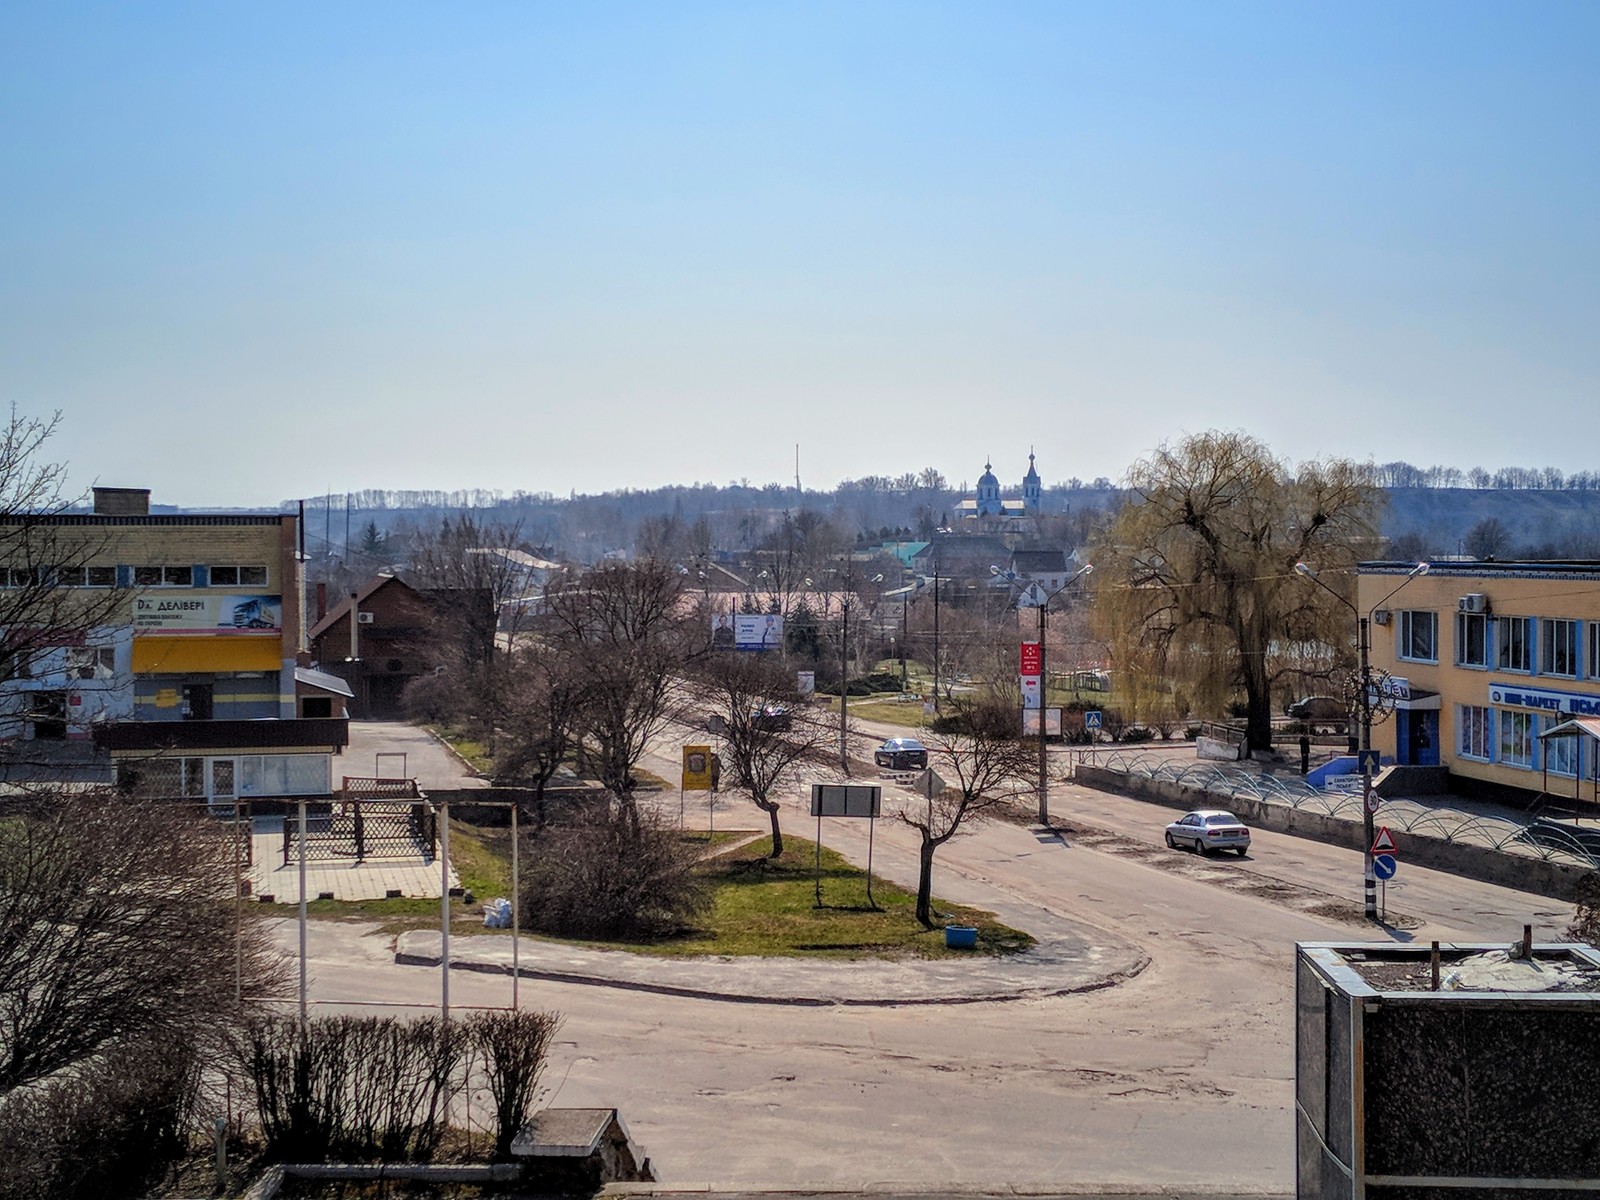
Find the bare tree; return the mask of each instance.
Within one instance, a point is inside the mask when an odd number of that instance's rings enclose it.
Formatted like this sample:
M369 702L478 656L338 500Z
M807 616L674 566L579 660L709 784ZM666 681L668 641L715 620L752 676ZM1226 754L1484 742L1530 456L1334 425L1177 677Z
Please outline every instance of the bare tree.
M59 424L59 413L45 420L23 416L13 408L0 429L0 681L35 677L48 671L66 671L71 654L111 650L111 626L127 624L134 592L119 585L115 555L108 550L103 531L70 511L81 499L64 496L65 470L63 464L43 461L43 449ZM23 691L7 693L8 716L24 720L66 716L42 711L35 706L47 692Z
M764 655L722 651L702 660L693 682L697 697L722 720L722 752L726 759L725 769L733 784L748 790L753 803L770 817L773 859L781 857L784 848L776 795L804 762L823 759L837 736L838 723L815 708L800 705L793 673Z
M1335 644L1349 640L1348 611L1319 589L1308 587L1293 574L1296 561L1309 561L1330 578L1347 571L1375 541L1373 522L1379 493L1368 483L1369 470L1341 459L1289 468L1258 442L1242 434L1209 432L1160 449L1130 470L1131 493L1096 555L1096 607L1115 647L1191 689L1197 698L1219 708L1233 687L1245 693L1248 745L1253 749L1270 749L1273 683L1285 666L1273 661L1277 643L1309 638Z
M534 818L536 827L545 824L545 790L556 773L575 753L589 680L576 661L551 644L530 637L512 648L498 715L500 734L495 762L496 774L530 786L534 792Z
M218 1061L250 1002L273 994L282 965L262 925L252 919L237 922L232 904L238 886L225 828L184 808L108 796L41 792L7 805L0 819L0 1094L122 1047L146 1041L193 1048L196 1059Z
M680 613L680 576L673 567L652 560L639 563L608 562L547 588L538 628L553 650L567 657L572 670L585 681L577 744L578 760L595 775L636 823L635 771L651 740L664 729L671 716L674 678L688 657L691 636Z
M990 696L974 699L965 696L951 699L942 725L947 731L929 737L931 769L946 779L946 787L927 800L908 800L897 815L902 822L919 832L919 877L915 917L925 928L933 928L931 905L933 863L936 851L967 825L988 819L999 807L1037 791L1037 743L1019 738L1018 710Z

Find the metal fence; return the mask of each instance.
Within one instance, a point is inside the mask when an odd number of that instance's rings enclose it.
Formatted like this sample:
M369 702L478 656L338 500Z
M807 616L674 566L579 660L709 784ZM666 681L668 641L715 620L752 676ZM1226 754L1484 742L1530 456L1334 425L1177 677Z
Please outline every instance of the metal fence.
M1358 822L1362 821L1360 776L1339 776L1322 790L1297 777L1284 778L1240 767L1138 752L1114 752L1101 758L1095 765L1133 777L1174 783L1216 796L1246 799ZM1600 869L1600 837L1556 823L1534 820L1523 822L1439 804L1403 799L1380 798L1379 821L1394 830L1538 859Z
M425 800L348 799L308 806L304 850L307 861L344 861L361 862L374 859L434 859L438 827L437 814L432 804ZM300 834L298 814L292 810L284 820L282 861L285 867L300 856Z

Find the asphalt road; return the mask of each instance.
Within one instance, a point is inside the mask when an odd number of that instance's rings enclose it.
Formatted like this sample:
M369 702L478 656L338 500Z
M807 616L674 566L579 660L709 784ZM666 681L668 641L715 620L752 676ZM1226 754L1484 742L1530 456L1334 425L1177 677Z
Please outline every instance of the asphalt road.
M936 864L936 893L1005 913L1033 905L1095 928L1150 957L1146 970L1114 988L1080 995L952 1006L803 1008L741 1004L527 980L520 985L523 1004L560 1011L566 1019L549 1075L553 1104L617 1106L669 1185L707 1183L728 1191L883 1186L905 1194L959 1188L1195 1190L1229 1195L1293 1194L1291 967L1296 940L1428 939L1509 942L1531 921L1538 939L1555 939L1571 913L1546 899L1404 866L1389 893L1390 909L1407 917L1400 928L1370 928L1360 923L1360 857L1352 851L1260 832L1248 859L1201 859L1159 844L1170 811L1059 783L1052 790L1054 815L1069 829L1064 837L1018 824L991 823L943 847ZM432 1004L438 997L437 972L393 965L389 942L348 927L320 925L313 932L313 997L320 1003ZM890 819L875 828L875 869L902 882L915 881L914 834ZM508 1003L510 980L456 972L450 981L453 1005ZM829 821L824 840L860 861L868 832L861 822ZM723 796L717 826L759 828L764 817L748 802ZM815 828L794 804L784 814L788 829L810 836ZM668 746L655 769L666 770L677 752ZM677 796L661 797L675 816Z

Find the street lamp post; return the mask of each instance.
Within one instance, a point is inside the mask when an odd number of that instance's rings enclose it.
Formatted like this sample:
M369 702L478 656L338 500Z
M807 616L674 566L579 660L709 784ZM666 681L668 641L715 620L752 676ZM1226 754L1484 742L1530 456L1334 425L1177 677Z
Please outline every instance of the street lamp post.
M1037 606L1039 618L1040 680L1040 692L1038 716L1039 766L1038 793L1038 820L1041 825L1049 827L1049 785L1047 759L1047 728L1046 717L1048 706L1047 694L1048 666L1046 642L1046 616L1049 603L1079 580L1093 571L1093 564L1086 564L1058 588L1047 593L1040 587L1041 600ZM991 573L1005 579L1016 589L1019 578L1012 572L1001 572L997 566L991 566ZM1024 589L1018 588L1019 599Z
M1316 571L1305 562L1296 562L1294 570L1322 588L1350 610L1357 619L1361 731L1359 765L1362 776L1363 858L1363 897L1364 917L1377 920L1376 876L1374 870L1375 812L1377 805L1373 792L1373 757L1372 752L1373 694L1370 655L1370 623L1372 615L1411 581L1429 571L1428 562L1418 562L1400 583L1375 604L1363 615L1357 606L1320 579Z

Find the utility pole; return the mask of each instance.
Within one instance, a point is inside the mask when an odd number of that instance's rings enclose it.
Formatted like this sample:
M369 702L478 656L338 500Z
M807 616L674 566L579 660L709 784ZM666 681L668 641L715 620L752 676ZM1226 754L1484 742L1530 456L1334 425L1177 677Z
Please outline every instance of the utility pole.
M939 714L941 680L940 637L940 580L938 559L934 559L933 589L933 642L934 674L933 705L935 715Z

